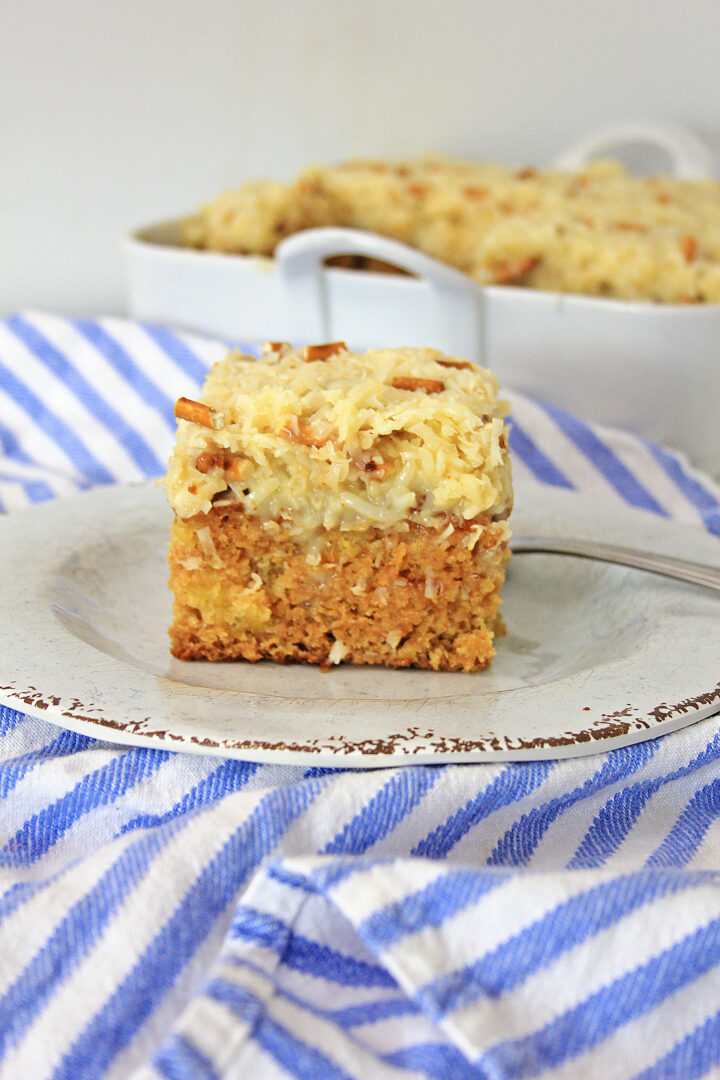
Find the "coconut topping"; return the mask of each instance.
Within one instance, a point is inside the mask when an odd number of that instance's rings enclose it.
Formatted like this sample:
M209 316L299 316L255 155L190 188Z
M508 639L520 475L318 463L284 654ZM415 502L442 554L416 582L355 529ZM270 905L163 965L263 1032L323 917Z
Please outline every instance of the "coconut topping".
M497 379L489 371L433 349L383 349L354 354L341 342L293 349L273 342L258 359L234 352L214 367L206 381L200 403L210 417L222 417L223 427L206 424L203 410L193 409L184 416L165 480L169 501L179 517L189 518L228 498L268 524L284 523L295 536L307 539L325 529L408 528L408 522L436 529L446 537L450 520L465 529L481 516L500 519L512 506L512 490L504 420L508 406L497 398Z

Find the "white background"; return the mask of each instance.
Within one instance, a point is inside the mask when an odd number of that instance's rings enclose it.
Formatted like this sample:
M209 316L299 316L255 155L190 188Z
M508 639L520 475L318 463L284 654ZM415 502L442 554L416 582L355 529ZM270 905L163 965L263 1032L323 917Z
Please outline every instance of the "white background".
M5 0L0 5L0 314L26 307L76 314L123 312L125 302L121 238L131 227L184 213L223 189L260 176L288 178L308 162L357 155L399 155L434 150L459 155L541 163L592 128L636 116L662 116L688 124L720 149L720 2L714 0L305 0Z

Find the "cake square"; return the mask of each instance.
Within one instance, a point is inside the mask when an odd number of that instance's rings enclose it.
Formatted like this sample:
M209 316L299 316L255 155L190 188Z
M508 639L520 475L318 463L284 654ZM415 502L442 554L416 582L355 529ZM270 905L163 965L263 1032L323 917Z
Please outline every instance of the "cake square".
M503 631L498 612L507 559L512 486L504 417L508 407L498 399L494 374L430 348L377 349L358 354L337 342L295 349L284 343L267 343L259 359L233 352L215 366L206 379L201 400L180 399L178 432L165 483L174 518L169 552L170 585L175 597L170 649L178 659L296 661L326 666L342 663L470 671L486 667L493 655L493 636Z

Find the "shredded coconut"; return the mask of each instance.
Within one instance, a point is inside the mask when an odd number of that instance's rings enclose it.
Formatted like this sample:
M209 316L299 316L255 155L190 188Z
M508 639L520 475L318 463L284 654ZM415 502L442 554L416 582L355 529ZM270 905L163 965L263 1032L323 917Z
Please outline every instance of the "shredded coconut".
M202 526L196 533L201 549L207 561L212 568L216 569L220 569L224 567L224 563L220 558L214 543L211 531L208 526Z
M190 556L179 561L181 566L188 571L192 571L200 569L203 564L203 560L197 556Z
M250 577L250 584L243 590L241 595L251 594L260 590L263 586L262 578L255 572L251 572Z
M483 531L482 525L472 525L469 530L467 536L463 538L462 545L468 547L472 552L477 544Z
M447 526L442 530L438 536L438 541L441 542L449 538L449 537L454 531L454 527L452 522L448 522Z
M220 432L189 422L181 423L166 479L167 494L177 515L186 518L209 511L217 494L230 491L248 514L287 525L296 537L308 539L322 529L407 528L408 521L434 528L439 515L470 521L485 512L501 513L512 505L509 457L501 439L507 405L498 399L495 375L475 365L447 366L448 357L434 349L373 349L361 355L342 350L322 360L306 361L302 350L270 352L258 359L233 353L214 367L205 384L202 400L227 418ZM236 480L222 468L200 472L195 464L201 455L217 455L220 461L224 452L228 461L241 457L248 462L247 474ZM392 382L405 379L418 384L420 389L398 389ZM384 467L367 471L356 463L378 460ZM427 393L422 383L443 383L443 391Z
M329 662L335 665L339 664L349 652L349 647L339 640L335 640L329 652L328 657Z

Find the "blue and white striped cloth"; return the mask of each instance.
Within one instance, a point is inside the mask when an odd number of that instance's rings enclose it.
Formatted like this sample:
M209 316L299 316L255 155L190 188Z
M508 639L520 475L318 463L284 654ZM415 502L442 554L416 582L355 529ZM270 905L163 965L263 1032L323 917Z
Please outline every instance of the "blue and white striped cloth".
M203 1080L294 1077L302 1080L580 1078L667 1080L720 1075L720 723L717 716L662 738L596 756L560 762L419 766L370 771L270 766L114 746L0 708L0 1078ZM116 318L72 321L50 315L22 314L0 321L0 504L7 511L94 485L132 481L161 473L173 440L173 399L192 392L224 345ZM511 439L516 471L614 503L630 503L720 534L720 492L676 455L626 434L604 430L511 393L514 417Z

